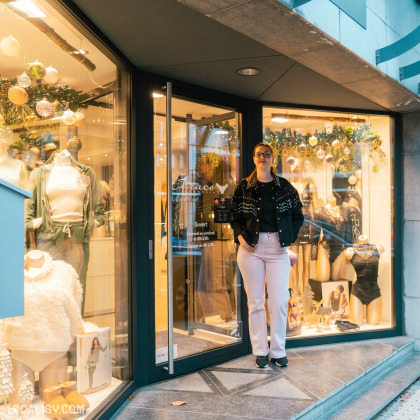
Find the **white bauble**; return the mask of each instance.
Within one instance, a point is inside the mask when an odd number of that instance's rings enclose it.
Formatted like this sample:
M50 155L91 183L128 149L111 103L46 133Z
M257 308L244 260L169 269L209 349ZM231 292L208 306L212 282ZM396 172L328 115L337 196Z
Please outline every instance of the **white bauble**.
M47 67L45 76L43 77L43 81L49 84L54 84L58 82L59 78L59 74L57 70L55 68L51 67Z
M75 126L79 127L83 125L85 121L85 116L82 111L78 111L75 113L76 117L76 121L74 123Z
M5 55L10 56L15 56L19 54L20 48L20 44L14 37L10 36L9 37L3 38L1 42L0 43L0 48Z
M76 114L72 111L69 109L65 110L62 117L62 122L67 125L72 125L75 123L76 119Z
M32 80L27 73L23 72L17 79L19 87L20 86L23 88L27 88L31 86L32 82Z

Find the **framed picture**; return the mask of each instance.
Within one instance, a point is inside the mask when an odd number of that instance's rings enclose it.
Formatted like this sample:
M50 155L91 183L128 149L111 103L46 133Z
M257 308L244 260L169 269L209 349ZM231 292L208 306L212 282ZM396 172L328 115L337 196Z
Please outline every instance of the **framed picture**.
M111 384L112 376L112 364L111 341L111 330L108 326L107 328L100 328L97 332L77 335L77 381L78 391L83 394L96 392L106 387Z
M349 294L351 285L348 285L352 282L345 280L340 280L338 281L334 281L322 282L322 291L323 307L331 307L332 311L331 316L334 319L348 319L350 311L349 310L349 302L350 298Z

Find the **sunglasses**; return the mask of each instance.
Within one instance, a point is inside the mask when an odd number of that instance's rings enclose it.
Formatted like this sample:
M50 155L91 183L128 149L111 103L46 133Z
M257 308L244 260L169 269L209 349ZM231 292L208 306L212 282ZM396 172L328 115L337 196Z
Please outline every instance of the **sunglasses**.
M273 155L269 152L265 152L263 153L258 152L253 155L258 158L265 157L263 158L268 158Z

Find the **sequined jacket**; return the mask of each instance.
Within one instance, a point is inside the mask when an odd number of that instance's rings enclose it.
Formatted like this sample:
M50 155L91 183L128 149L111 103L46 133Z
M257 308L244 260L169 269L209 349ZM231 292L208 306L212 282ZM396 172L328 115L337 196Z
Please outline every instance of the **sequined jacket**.
M261 192L256 181L256 175L253 175L250 180L244 179L240 181L234 193L232 205L232 217L231 226L234 230L235 242L239 243L238 236L241 235L250 246L255 246L258 242L261 212L260 208L261 196ZM277 227L280 240L280 246L285 247L290 246L297 238L298 233L303 223L304 219L302 212L302 205L297 190L284 178L273 175L274 179L274 185L272 189L272 197L275 208Z

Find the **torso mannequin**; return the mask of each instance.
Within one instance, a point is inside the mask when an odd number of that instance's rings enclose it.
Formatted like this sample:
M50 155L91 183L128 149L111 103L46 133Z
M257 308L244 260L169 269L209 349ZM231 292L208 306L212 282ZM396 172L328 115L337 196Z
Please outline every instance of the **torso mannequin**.
M375 325L379 324L382 310L382 299L377 282L377 275L380 255L384 252L384 247L380 245L369 245L367 235L360 235L358 239L358 244L351 248L348 248L344 253L346 260L352 264L357 274L357 281L354 283L350 298L350 321L362 325L364 316L364 308L366 305L366 319L368 324Z
M22 188L26 189L27 185L27 173L26 168L24 163L19 160L14 159L10 158L7 154L7 146L0 138L0 178Z
M300 230L296 242L289 247L294 253L299 254L299 245L302 245L302 276L300 276L299 269L299 263L294 265L290 274L290 285L298 294L302 294L309 280L310 270L312 231L312 224L314 213L315 202L317 197L316 187L308 180L303 180L302 172L298 163L292 170L293 179L292 184L298 192L303 206L302 210L305 220Z

